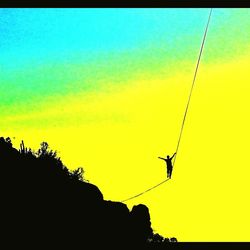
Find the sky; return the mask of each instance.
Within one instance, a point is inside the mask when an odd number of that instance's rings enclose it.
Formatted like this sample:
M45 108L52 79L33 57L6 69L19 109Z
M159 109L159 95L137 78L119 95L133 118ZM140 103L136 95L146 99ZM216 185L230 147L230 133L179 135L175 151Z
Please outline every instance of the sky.
M99 187L106 200L121 201L142 192L166 179L166 164L158 158L174 153L177 143L209 10L205 8L173 8L73 9L13 9L0 9L0 126L1 136L11 137L16 148L22 139L28 147L37 149L42 141L47 141L52 149L56 150L66 166L72 169L83 166L85 179ZM180 241L249 241L250 208L249 199L250 160L248 156L249 138L250 76L249 72L250 52L250 9L226 9L220 8L213 11L201 60L171 180L149 192L126 203L130 209L135 205L142 203L148 206L154 231L166 237L175 237Z

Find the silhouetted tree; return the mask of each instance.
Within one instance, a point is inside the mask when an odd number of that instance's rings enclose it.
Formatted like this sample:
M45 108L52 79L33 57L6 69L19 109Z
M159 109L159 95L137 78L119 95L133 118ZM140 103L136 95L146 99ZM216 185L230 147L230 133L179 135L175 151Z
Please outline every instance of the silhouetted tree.
M77 169L72 171L71 173L70 171L70 177L75 180L83 181L83 175L84 171L83 168L80 167L78 168Z
M12 143L10 137L7 137L5 140L7 144L9 144L12 148Z

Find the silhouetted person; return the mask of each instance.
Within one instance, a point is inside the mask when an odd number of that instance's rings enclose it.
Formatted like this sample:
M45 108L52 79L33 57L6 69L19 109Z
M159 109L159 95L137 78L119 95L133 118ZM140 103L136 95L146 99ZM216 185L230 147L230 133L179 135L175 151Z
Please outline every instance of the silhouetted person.
M165 161L167 165L167 177L171 179L172 171L173 169L172 160L176 153L174 153L172 157L171 156L170 158L168 154L166 159L161 157L157 157Z

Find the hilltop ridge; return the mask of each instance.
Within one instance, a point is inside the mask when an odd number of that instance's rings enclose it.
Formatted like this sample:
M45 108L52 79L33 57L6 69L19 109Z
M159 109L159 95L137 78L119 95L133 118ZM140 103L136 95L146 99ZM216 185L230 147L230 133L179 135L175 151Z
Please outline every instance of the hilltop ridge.
M174 238L168 239L154 233L151 225L149 209L145 205L141 204L134 206L130 212L125 203L104 200L101 192L98 187L84 180L84 170L80 168L71 171L65 166L57 155L56 151L51 150L46 142L42 142L38 152L26 147L22 141L19 151L13 147L10 138L6 138L0 137L0 163L2 175L2 189L3 193L2 200L3 214L5 233L5 238L10 245L27 248L54 247L58 248L60 247L73 249L81 247L89 249L103 248L107 246L110 248L118 248L125 247L129 249L135 247L143 248L146 247L167 246L169 242L177 240Z

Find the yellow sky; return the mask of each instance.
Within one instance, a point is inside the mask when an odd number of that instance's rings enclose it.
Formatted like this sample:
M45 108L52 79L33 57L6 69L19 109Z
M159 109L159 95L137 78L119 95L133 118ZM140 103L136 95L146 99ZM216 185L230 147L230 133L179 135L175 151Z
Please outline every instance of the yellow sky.
M191 102L173 174L173 179L150 192L127 203L129 207L141 203L146 204L150 210L152 226L155 231L167 237L176 237L180 241L249 241L250 208L249 201L249 187L250 167L248 154L249 144L249 112L250 94L249 53L239 59L216 65L201 64ZM81 93L77 96L68 96L67 102L58 100L59 106L47 108L30 117L23 115L12 119L28 121L43 116L56 121L64 117L62 124L50 122L51 126L39 128L20 129L14 133L12 129L5 131L6 136L16 137L14 142L17 146L22 138L28 145L36 149L41 141L47 141L52 148L58 151L64 163L71 168L82 166L86 172L85 178L97 185L103 193L105 199L120 201L141 192L166 179L165 163L156 157L174 153L177 141L193 73L192 64L189 71L164 79L146 79L142 77L120 89L113 88L109 91L90 94L87 100Z

